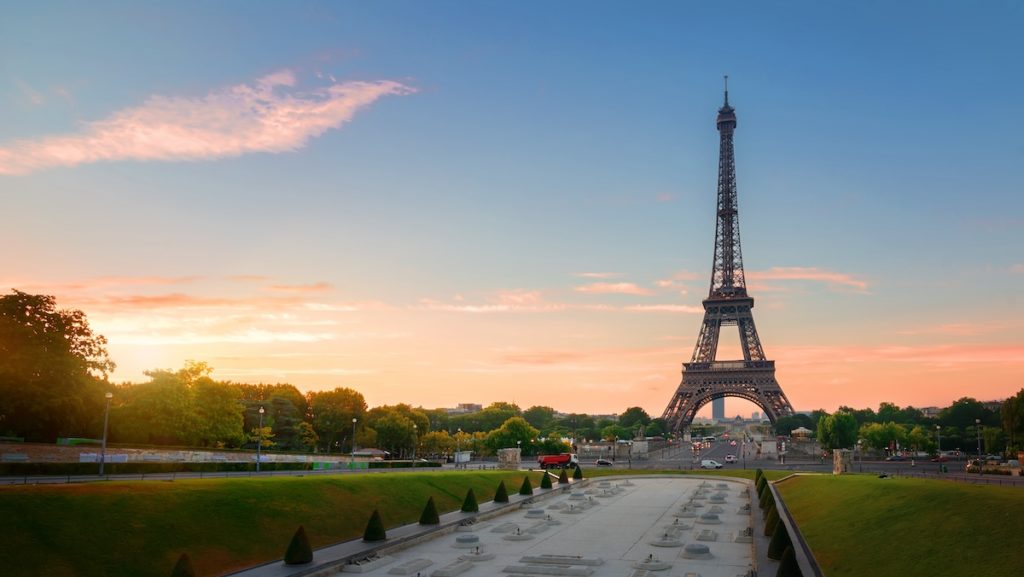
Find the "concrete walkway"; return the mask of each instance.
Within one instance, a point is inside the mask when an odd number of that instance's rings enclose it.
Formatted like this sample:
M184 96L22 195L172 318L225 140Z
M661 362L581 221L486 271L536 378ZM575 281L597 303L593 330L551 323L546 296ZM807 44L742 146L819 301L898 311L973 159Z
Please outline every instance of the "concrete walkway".
M763 522L751 481L731 478L663 475L594 478L535 492L532 497L510 495L510 504L482 503L478 513L453 512L442 515L440 526L410 525L389 529L384 543L366 543L358 539L315 550L313 563L303 566L286 566L280 560L232 574L247 577L287 577L336 575L347 567L346 572L373 573L371 577L400 574L415 577L466 571L466 576L500 574L515 566L547 575L586 575L592 577L623 577L662 558L673 570L650 569L665 577L680 577L692 570L705 577L735 577L755 568L761 576L774 575L777 564L763 556L769 542L763 535ZM725 495L719 524L707 525L699 518L680 518L684 504L702 503L701 512L710 511L715 503L707 499L717 491ZM569 568L522 566L524 558L567 557L592 563L586 567ZM709 528L718 534L717 541L707 543L712 554L705 558L686 557L684 545L706 543L696 535ZM734 543L732 538L748 526L753 527L754 544ZM361 566L351 564L378 555L386 559ZM744 503L751 503L751 515L739 512ZM670 546L661 542L663 533L665 540L676 539L680 542ZM464 540L473 543L467 547L459 546Z

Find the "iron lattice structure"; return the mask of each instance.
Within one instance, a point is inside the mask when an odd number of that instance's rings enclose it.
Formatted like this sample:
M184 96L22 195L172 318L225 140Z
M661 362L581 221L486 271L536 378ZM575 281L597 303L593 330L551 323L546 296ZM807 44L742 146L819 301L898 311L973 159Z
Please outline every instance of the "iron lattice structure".
M717 126L720 136L720 152L718 178L717 219L712 272L708 298L703 300L705 313L699 336L690 363L683 363L682 380L663 415L670 429L676 432L689 427L700 408L714 399L729 396L743 398L759 406L771 421L795 413L775 377L774 361L766 359L752 316L754 299L747 294L741 251L733 137L737 124L735 110L729 104L726 84L724 104L718 111ZM722 326L738 326L743 360L717 361L716 356Z

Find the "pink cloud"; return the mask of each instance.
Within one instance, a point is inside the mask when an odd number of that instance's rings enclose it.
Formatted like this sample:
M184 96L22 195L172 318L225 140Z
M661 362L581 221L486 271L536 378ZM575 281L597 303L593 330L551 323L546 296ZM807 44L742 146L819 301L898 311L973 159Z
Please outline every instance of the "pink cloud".
M896 332L897 334L906 335L938 335L961 336L975 336L999 331L1008 327L1004 324L996 323L947 323L913 329L907 329Z
M277 153L301 149L309 140L350 120L357 111L383 96L411 94L414 89L394 81L348 82L302 91L295 88L296 80L293 72L285 70L268 75L251 84L242 84L214 91L202 97L152 96L140 106L117 111L105 119L85 123L77 133L14 141L0 148L0 175L25 174L54 167L68 167L104 161L132 160L147 161L171 161L225 158L260 152Z
M1011 267L1011 272L1020 274L1024 274L1024 264L1016 264Z
M685 305L661 304L655 305L635 305L623 307L623 311L640 312L662 312L692 314L704 314L704 307Z
M593 278L602 279L613 278L620 275L620 273L610 272L583 272L575 274L575 276L585 278Z
M851 288L859 292L865 292L868 287L867 282L857 278L849 274L822 270L815 267L775 267L765 271L751 271L746 273L746 279L753 281L809 281L822 282L831 286ZM760 289L768 291L773 290L762 283Z
M276 292L298 293L324 292L333 288L331 284L324 282L316 282L318 283L292 285L278 284L265 287L265 290Z
M607 283L600 282L587 285L575 287L574 291L589 294L625 294L639 296L648 296L652 294L652 291L641 287L633 283Z

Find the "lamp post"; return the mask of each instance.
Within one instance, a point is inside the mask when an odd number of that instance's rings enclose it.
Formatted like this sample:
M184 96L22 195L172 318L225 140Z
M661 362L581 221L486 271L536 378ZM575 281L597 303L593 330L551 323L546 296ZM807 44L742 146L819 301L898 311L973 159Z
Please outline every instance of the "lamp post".
M979 460L982 458L981 443L981 430L980 419L975 419L976 427L978 456Z
M459 468L459 464L461 449L461 432L462 434L461 428L458 428L456 434L457 448L455 458L455 468Z
M863 470L863 447L862 449L863 440L859 438L856 444L857 450L859 454L859 458L860 464L859 469L861 473Z
M354 454L356 445L355 444L355 438L356 426L358 419L354 417L352 419L352 437L351 441L350 464L354 462Z
M416 423L413 423L413 449L412 453L413 467L415 467L416 454L416 450L418 442L418 437L417 435L418 427Z
M103 432L99 470L99 475L103 476L104 472L105 456L106 449L110 402L113 396L112 392L107 392L105 395L105 410Z
M256 472L260 472L261 468L261 459L262 435L262 431L263 417L265 413L265 408L261 405L258 410L259 416L259 427L257 433L257 449Z
M941 457L941 426L936 424L937 444L937 453L938 457Z

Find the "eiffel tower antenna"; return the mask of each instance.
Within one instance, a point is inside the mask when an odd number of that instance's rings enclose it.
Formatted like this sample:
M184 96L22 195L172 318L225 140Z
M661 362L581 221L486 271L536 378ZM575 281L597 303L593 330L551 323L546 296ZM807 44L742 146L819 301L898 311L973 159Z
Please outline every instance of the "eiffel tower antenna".
M699 336L690 362L683 364L682 380L663 415L670 429L676 432L689 427L700 408L713 400L729 396L743 398L759 406L773 423L780 417L793 414L794 410L775 378L774 361L767 359L757 333L752 314L754 299L747 294L741 248L733 136L737 123L735 111L728 103L728 76L725 76L724 104L718 111L716 122L720 140L715 242L709 294L703 301L705 313ZM743 360L716 360L721 326L737 326L743 355Z

